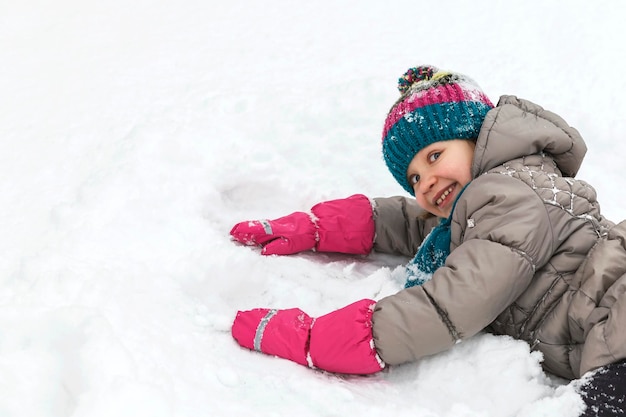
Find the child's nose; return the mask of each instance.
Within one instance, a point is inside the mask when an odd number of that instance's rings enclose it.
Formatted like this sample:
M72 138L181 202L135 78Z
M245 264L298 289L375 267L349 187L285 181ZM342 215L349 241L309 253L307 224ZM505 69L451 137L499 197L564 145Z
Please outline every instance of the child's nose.
M419 182L420 192L425 193L426 193L435 185L436 181L436 177L433 175L426 174L421 177Z

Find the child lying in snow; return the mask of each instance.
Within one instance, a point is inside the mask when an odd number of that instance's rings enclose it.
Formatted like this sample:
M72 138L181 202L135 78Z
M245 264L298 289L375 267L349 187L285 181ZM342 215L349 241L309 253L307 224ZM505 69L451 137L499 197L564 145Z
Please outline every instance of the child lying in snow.
M602 216L593 187L575 177L587 149L578 132L557 115L516 96L502 96L495 107L477 85L466 76L425 65L408 70L399 81L401 96L386 117L382 138L383 159L400 186L416 197L414 201L401 197L369 199L362 195L316 204L309 213L297 212L278 219L240 222L231 231L232 238L247 245L261 245L263 255L285 255L307 250L361 254L374 251L415 255L407 267L406 289L378 301L364 299L316 319L297 309L280 310L260 309L238 312L232 328L233 337L244 347L283 357L305 365L337 373L367 374L443 351L483 330L519 338L543 353L545 370L571 380L595 370L590 382L581 388L589 405L587 412L611 405L606 398L623 398L626 383L626 221L616 225Z

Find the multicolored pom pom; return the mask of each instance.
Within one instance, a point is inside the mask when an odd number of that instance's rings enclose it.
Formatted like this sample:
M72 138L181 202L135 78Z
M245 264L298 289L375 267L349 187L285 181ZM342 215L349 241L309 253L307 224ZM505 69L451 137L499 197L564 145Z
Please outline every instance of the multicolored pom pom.
M408 69L398 81L398 89L402 95L415 83L422 81L431 79L434 73L437 69L430 66L421 66L419 67L413 67Z

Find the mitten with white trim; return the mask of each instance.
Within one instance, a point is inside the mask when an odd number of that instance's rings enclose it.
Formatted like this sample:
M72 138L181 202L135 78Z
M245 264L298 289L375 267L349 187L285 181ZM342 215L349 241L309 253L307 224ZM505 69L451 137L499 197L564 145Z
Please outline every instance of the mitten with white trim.
M269 309L256 309L238 312L232 327L232 335L241 346L294 361L300 364L332 372L350 374L370 374L382 370L385 364L378 355L373 341L372 328L372 317L375 301L364 299L315 319L297 308L281 310Z
M262 254L267 255L286 255L308 250L315 250L323 252L335 252L353 254L368 254L373 246L375 231L372 207L369 199L365 196L359 194L343 199L332 200L320 203L312 207L310 213L296 212L274 220L254 220L241 222L235 225L230 232L231 236L237 241L248 245L259 245L263 247Z

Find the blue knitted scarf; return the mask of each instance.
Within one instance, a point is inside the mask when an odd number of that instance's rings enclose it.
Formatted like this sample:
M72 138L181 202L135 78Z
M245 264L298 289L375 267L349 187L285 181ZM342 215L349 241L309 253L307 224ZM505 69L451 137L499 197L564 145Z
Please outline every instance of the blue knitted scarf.
M449 217L440 221L439 225L434 228L426 237L420 246L414 258L407 264L406 271L407 280L406 278L405 288L409 288L417 285L420 286L431 279L434 273L439 267L443 266L450 252L451 234L451 229L450 227L453 213L459 198L465 189L466 185L461 191L455 200Z

